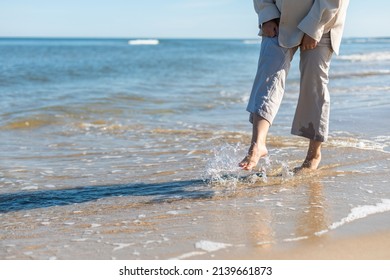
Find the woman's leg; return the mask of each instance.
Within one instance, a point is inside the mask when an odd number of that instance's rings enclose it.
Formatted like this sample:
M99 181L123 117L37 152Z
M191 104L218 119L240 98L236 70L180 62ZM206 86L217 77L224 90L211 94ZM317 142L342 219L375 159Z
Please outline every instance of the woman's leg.
M252 131L252 137L251 144L246 157L240 162L239 166L246 170L251 170L256 166L260 158L267 155L266 140L269 128L273 121L276 115L283 97L285 86L285 82L290 66L291 61L296 49L287 49L279 46L277 37L263 37L262 42L260 55L257 72L246 111L250 112L250 120L253 124Z
M260 158L265 156L269 153L266 147L266 139L270 125L270 123L265 119L256 114L253 114L253 126L251 144L246 157L240 162L239 166L246 170L250 170L254 168L257 164Z
M328 136L330 103L330 96L328 90L329 73L330 63L333 52L331 48L330 38L329 34L325 34L315 49L309 50L301 51L300 69L301 73L300 93L297 108L295 114L291 132L292 134L304 137L310 139L309 147L306 158L301 168L317 169L321 159L321 148L322 142L326 141Z
M322 142L313 140L310 140L306 158L305 159L300 169L305 168L314 170L317 169L321 160L321 150Z

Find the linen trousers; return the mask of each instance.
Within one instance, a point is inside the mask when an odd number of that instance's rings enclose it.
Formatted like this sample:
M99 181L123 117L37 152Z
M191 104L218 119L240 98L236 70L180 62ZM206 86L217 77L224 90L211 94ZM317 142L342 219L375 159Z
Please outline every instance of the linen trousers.
M295 135L322 142L327 141L329 126L330 98L328 88L330 64L333 52L331 47L330 34L328 33L323 35L316 48L300 52L300 89L298 101L292 125L291 133ZM286 79L291 66L291 62L298 48L284 48L279 45L277 37L263 37L262 40L257 72L246 111L250 112L250 121L253 122L253 114L256 114L265 119L272 125L275 117L279 109L285 90Z

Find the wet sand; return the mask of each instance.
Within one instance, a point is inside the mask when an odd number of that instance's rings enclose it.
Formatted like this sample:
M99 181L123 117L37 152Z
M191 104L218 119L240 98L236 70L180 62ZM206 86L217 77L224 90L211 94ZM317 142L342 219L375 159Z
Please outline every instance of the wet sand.
M242 215L229 209L235 206L226 206L212 212L208 209L208 217L189 214L189 207L182 209L168 211L162 214L153 212L148 214L139 215L133 220L120 222L114 219L110 224L71 222L66 218L60 221L44 221L33 225L14 225L13 235L2 240L2 246L1 259L7 259L143 259L227 259L312 260L388 260L390 256L390 233L386 228L390 221L389 214L379 214L355 222L346 226L342 229L323 236L315 236L277 239L278 232L272 232L272 226L263 216L256 225L246 212ZM91 215L92 213L81 212L73 211L78 215ZM244 223L236 223L239 217Z
M241 177L214 177L215 181L193 180L167 180L169 173L160 177L168 181L135 184L113 185L103 185L55 190L35 190L2 197L0 241L1 248L0 259L140 259L144 260L163 259L389 259L390 238L390 203L388 190L390 161L387 153L370 149L334 146L328 144L322 166L319 171L296 175L290 174L286 164L293 166L299 163L299 157L281 161L276 160L284 154L282 146L275 137L273 151L280 151L280 156L273 154L270 163L262 163L267 168L266 177L253 176ZM224 155L236 162L233 146L225 146ZM305 152L298 142L290 142L296 149L297 155ZM349 156L341 161L335 160L341 151Z
M356 235L351 232L349 236L335 237L322 239L306 240L297 242L293 248L276 248L245 250L240 249L233 251L213 254L215 259L254 259L277 260L390 260L390 231L383 231L375 232L373 225L371 233ZM389 217L382 215L386 224L390 221ZM367 221L358 226L362 227Z

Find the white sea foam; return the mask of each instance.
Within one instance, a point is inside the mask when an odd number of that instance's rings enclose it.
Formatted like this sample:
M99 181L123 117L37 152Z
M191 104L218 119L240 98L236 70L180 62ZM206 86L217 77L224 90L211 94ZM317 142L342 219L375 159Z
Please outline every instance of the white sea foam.
M356 220L364 218L370 215L387 212L390 211L390 199L382 199L382 202L378 203L375 205L366 205L360 206L353 208L347 217L343 218L339 221L334 223L328 227L329 228L314 234L318 236L319 236L324 234L331 230L333 230Z
M158 45L160 43L159 40L155 39L137 39L133 40L129 40L128 43L130 45Z
M390 70L383 69L379 69L377 70L371 70L367 71L365 70L357 72L344 72L346 71L341 72L337 72L333 73L331 77L334 79L338 79L356 77L360 77L379 76L390 75ZM368 85L366 86L361 86L354 88L350 87L348 88L348 92L355 91L365 91L375 89L386 89L389 87L387 86Z
M114 246L116 246L113 250L113 251L117 251L128 247L134 245L134 243L113 243Z
M166 213L166 214L171 215L177 215L180 213L177 211L169 211L167 212Z
M329 140L328 144L337 147L342 147L355 148L365 150L371 150L383 152L387 153L385 150L386 146L387 148L387 143L381 143L378 141L365 140L352 138L335 138Z
M202 240L195 243L195 248L203 250L207 252L213 252L233 246L230 244L222 243L210 241L204 240Z
M75 239L71 239L72 242L84 242L88 240L87 238L79 238Z
M348 38L344 39L344 42L348 44L354 44L358 43L359 44L376 43L388 43L390 40L390 38L385 37L381 38L380 37L378 38L373 37L371 38Z
M206 252L198 251L194 251L192 252L186 253L181 255L177 257L171 258L171 260L180 260L189 258L195 256L203 255L207 253Z
M298 241L305 240L309 238L308 236L301 236L303 237L289 238L282 240L285 242L293 242Z
M386 51L387 52L374 52L362 54L342 55L337 57L336 59L340 60L355 61L383 61L390 60L390 52Z
M22 190L37 190L38 188L38 186L25 186L27 187L23 187Z
M91 229L92 228L100 227L101 225L102 224L92 223L91 225Z

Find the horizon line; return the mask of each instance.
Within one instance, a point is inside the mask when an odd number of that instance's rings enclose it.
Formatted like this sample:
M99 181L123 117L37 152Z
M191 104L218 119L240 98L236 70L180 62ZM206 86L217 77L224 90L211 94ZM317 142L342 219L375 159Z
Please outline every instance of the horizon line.
M102 36L98 37L92 36L0 36L0 39L84 39L89 40L97 39L104 40L102 39L123 40L130 40L135 39L146 40L150 40L154 39L159 40L253 40L261 38L260 36L252 37L163 37L156 37L152 36L148 37L141 36L137 37L118 37ZM346 36L342 39L357 39L362 38L381 39L385 39L390 38L390 36Z

